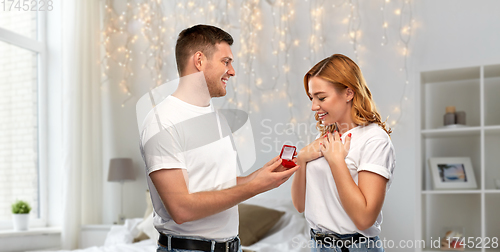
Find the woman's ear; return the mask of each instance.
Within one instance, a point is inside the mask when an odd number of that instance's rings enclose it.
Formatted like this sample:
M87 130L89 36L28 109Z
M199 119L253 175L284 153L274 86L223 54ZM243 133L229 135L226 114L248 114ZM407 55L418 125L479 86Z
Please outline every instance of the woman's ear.
M352 89L348 88L346 90L346 100L347 102L352 101L353 97L354 97L354 91Z
M201 51L197 51L194 55L193 58L193 62L195 66L198 71L203 71L205 63L206 63L206 59L204 55Z

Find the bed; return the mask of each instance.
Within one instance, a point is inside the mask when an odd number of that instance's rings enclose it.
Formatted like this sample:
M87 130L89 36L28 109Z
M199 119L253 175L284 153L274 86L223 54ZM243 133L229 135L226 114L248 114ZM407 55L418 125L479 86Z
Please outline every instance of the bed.
M240 206L240 235L243 246L242 247L244 252L302 252L311 251L305 246L309 240L309 230L308 225L302 214L298 213L293 206L290 199L282 200L259 198L253 198L244 202ZM87 249L70 250L73 252L151 252L156 250L157 233L152 224L152 215L144 218L127 219L124 225L117 225L113 226L107 235L104 246L85 248ZM281 216L278 218L274 218L273 222L262 223L264 220L263 216L273 219L273 216ZM70 252L67 250L60 250L52 252ZM144 237L139 242L137 237Z
M282 200L258 198L252 198L243 203L265 207L284 212L284 213L274 226L266 233L262 239L251 245L242 247L245 251L271 252L309 252L310 250L306 245L309 241L310 237L308 224L302 214L297 212L290 199ZM240 225L245 225L245 223L240 223ZM240 215L240 220L242 219Z

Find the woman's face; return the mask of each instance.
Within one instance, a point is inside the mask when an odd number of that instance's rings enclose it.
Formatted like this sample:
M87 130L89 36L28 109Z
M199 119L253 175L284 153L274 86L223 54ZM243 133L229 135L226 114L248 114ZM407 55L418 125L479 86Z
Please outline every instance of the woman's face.
M350 115L348 108L348 104L351 104L347 100L349 99L345 91L339 92L334 88L333 84L319 77L313 77L309 79L308 85L309 89L308 91L311 98L312 96L312 111L315 111L319 118L323 123L326 126L334 124L336 122L347 122Z

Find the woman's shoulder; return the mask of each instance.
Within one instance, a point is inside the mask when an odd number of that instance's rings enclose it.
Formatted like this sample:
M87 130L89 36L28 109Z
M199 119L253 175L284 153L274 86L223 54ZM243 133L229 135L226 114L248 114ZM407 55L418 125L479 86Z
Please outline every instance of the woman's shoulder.
M387 153L393 153L390 155L395 155L395 150L392 142L390 137L385 130L375 123L370 124L362 127L362 133L358 137L357 141L357 145L360 149L361 152L367 151L370 152L374 152L375 150L382 151L387 151ZM353 133L351 142L355 142L355 133Z
M391 142L391 140L389 136L384 129L381 128L378 124L374 123L370 123L370 124L364 126L360 126L358 130L356 130L358 131L353 133L353 138L355 134L360 136L366 142L377 140L389 142Z

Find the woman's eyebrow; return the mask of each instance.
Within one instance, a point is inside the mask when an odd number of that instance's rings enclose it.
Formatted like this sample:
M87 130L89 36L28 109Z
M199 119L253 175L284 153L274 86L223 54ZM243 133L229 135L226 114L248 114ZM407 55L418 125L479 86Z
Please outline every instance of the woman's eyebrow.
M313 93L312 95L309 93L308 92L309 96L311 96L321 94L326 92L320 91L317 92Z

